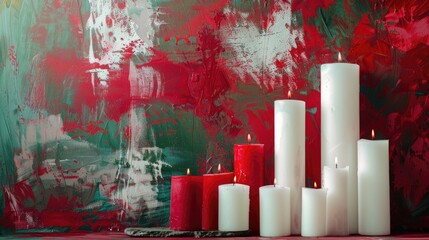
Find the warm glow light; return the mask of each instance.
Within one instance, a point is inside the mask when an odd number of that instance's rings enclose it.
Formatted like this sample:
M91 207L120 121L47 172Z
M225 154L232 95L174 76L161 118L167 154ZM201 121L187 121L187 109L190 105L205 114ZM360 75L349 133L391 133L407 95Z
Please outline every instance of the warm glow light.
M234 176L233 180L233 184L237 183L236 182L236 176Z
M290 100L291 96L291 91L289 89L288 93L288 97Z
M219 164L218 167L218 171L220 174L221 170L221 164Z
M375 133L373 128L371 134L372 139L375 139Z
M274 184L273 182L274 187L275 187L277 183L276 178L274 178Z
M335 157L335 167L338 168L338 159L339 158Z
M249 133L247 136L247 142L250 143L251 141L251 135Z
M187 168L187 176L191 175L190 174L190 170L191 169Z
M314 188L317 188L317 184L314 180Z
M342 62L342 57L340 52L338 52L338 62Z

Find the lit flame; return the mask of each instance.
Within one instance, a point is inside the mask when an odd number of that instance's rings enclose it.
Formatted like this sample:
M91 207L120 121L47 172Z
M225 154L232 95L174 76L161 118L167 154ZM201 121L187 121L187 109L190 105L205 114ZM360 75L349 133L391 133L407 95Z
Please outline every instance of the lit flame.
M288 93L288 97L290 100L291 96L291 91L289 89Z
M339 158L335 157L335 167L338 168L338 159Z
M277 182L276 178L275 177L273 182L274 188L276 186Z
M314 188L317 188L317 182L314 181Z
M375 134L374 129L372 129L371 134L372 139L375 139Z
M342 59L341 52L338 52L338 62L342 62Z
M237 183L236 182L236 176L234 176L233 180L233 184Z
M191 169L187 168L187 176L191 175L190 174L190 170Z
M247 136L247 142L250 143L251 141L251 135L249 133Z
M220 174L221 170L221 164L219 164L218 167L218 171Z

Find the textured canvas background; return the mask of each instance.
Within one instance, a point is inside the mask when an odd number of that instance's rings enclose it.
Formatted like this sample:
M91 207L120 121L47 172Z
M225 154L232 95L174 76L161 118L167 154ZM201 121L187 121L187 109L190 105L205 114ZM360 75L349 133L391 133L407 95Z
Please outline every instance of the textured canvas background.
M170 175L183 174L188 166L193 174L202 174L220 162L225 170L232 170L233 144L245 142L246 133L251 133L255 142L264 143L266 148L266 184L273 180L273 100L285 98L287 91L292 90L294 98L306 100L306 183L320 180L320 64L336 61L336 55L339 50L348 62L360 64L361 70L361 136L369 138L371 129L375 128L381 138L390 138L391 206L392 226L394 231L415 231L429 228L429 115L429 2L414 0L323 1L177 0L66 0L0 0L0 186L0 222L2 231L33 229L55 231L77 231L120 230L127 226L168 226Z

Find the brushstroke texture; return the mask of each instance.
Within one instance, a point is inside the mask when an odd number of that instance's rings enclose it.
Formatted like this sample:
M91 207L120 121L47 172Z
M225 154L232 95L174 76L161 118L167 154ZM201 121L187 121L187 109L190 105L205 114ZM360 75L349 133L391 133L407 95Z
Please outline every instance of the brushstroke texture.
M210 172L220 163L225 171L233 171L233 144L246 142L247 133L252 133L253 141L266 144L265 183L271 183L274 175L273 147L274 129L274 100L285 98L290 89L294 99L306 100L306 183L320 182L320 64L334 61L339 50L348 62L359 63L361 71L361 137L368 137L371 129L375 128L381 138L390 138L390 150L392 226L393 231L428 230L429 212L428 100L429 86L429 4L418 0L318 1L172 0L85 0L63 1L57 0L35 1L8 0L0 2L0 192L0 231L120 231L129 226L167 226L169 222L170 179L172 175L183 175L188 167L194 175Z

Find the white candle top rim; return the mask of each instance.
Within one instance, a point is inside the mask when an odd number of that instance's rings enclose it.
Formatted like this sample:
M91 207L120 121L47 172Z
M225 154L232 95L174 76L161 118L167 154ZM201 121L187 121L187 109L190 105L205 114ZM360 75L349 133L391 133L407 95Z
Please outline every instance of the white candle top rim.
M245 188L250 188L250 186L248 185L237 183L228 183L230 184L225 184L219 185L219 188L232 188L236 187Z
M327 168L335 170L335 169L340 170L349 170L349 166L341 167L333 167L325 165L324 168Z
M304 187L302 187L302 190L306 190L306 189L310 190L321 191L327 191L327 188L324 187L320 188Z
M290 190L290 188L289 187L276 184L277 185L265 185L260 187L260 189L285 189Z
M304 103L305 105L305 101L296 99L277 99L279 100L274 100L275 104L277 103L280 104L284 104L296 102L299 103Z
M388 139L360 139L357 141L364 142L387 142L390 140Z
M331 63L327 63L321 64L321 66L326 65L338 64L342 65L340 64L345 65L351 65L359 67L359 65L355 63L343 62L333 62Z

